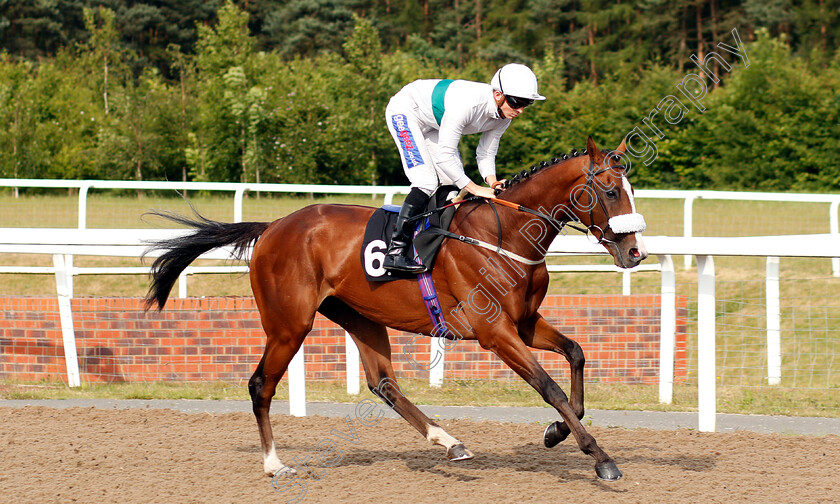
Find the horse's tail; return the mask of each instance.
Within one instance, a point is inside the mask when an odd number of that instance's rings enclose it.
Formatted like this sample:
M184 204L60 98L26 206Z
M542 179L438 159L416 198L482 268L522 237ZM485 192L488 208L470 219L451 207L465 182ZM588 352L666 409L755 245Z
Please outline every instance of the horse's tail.
M168 250L153 262L150 273L151 283L145 299L145 309L147 310L157 305L158 311L162 310L176 281L183 270L203 253L213 249L229 245L234 245L233 258L241 259L247 250L269 226L268 222L219 223L206 218L195 212L195 219L163 211L151 211L150 214L196 229L193 233L180 237L152 242L144 254L154 250Z

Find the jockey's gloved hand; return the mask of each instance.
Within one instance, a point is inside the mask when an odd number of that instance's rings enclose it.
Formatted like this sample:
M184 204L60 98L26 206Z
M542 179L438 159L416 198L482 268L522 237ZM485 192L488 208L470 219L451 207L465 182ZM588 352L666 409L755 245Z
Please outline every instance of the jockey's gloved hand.
M490 185L496 195L498 195L505 191L507 187L506 187L505 183L507 182L507 179L503 179L492 182Z

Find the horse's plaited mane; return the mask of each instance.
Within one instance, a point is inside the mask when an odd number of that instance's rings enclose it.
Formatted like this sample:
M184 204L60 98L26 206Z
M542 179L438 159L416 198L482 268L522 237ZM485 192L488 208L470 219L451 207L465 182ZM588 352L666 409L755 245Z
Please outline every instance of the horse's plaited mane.
M554 157L549 161L543 161L536 165L532 165L529 170L523 170L510 178L506 179L502 186L506 189L511 187L511 186L525 181L545 168L556 165L571 158L572 158L587 154L587 149L584 149L580 152L573 148L568 155L563 153L561 158ZM499 194L501 191L497 189L496 193Z

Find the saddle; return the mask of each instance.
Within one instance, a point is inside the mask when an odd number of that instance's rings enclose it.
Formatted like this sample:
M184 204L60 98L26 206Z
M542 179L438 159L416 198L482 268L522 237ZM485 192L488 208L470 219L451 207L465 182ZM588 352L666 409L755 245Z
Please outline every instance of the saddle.
M377 282L384 282L401 279L416 279L418 275L386 271L381 264L389 245L400 206L396 205L384 205L373 213L367 224L360 254L360 258L368 281ZM415 261L424 264L431 271L444 236L434 231L434 229L448 230L456 208L452 206L441 211L431 213L428 217L418 220L413 241L413 250ZM432 195L427 206L427 211L430 212L448 204L456 197L459 191L455 186L445 185L438 188Z

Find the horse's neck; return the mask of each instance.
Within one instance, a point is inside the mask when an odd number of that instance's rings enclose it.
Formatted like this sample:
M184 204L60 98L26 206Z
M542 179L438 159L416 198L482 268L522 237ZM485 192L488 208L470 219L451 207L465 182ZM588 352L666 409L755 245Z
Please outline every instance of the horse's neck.
M549 215L559 221L571 221L572 207L570 195L580 174L576 165L581 164L579 160L571 159L557 165L546 168L544 172L540 172L534 175L533 179L529 179L510 189L509 197L501 196L524 207ZM545 250L557 235L559 231L554 225L529 213L518 211L515 215L511 215L506 227L519 230L516 234L521 236L532 247L536 246ZM540 230L539 237L534 233ZM536 219L540 224L534 223Z
M534 178L522 183L510 192L510 200L527 208L540 211L562 219L562 215L556 213L562 208L571 208L571 195L574 187L580 176L578 165L582 165L578 159L571 159L557 165L546 168L544 172L538 173Z

